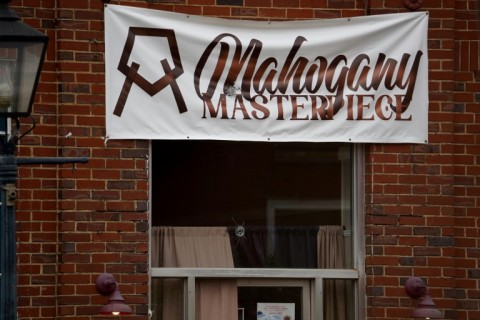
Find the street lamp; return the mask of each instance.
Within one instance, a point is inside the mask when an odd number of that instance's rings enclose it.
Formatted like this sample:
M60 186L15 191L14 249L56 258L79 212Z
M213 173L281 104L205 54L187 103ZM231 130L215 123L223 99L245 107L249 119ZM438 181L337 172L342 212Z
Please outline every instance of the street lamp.
M48 41L48 37L31 27L23 23L15 12L8 7L11 0L0 0L0 116L9 117L25 117L30 115L39 78L46 51Z
M40 74L46 51L48 41L48 37L22 22L17 14L8 7L11 0L0 0L0 117L3 122L7 117L15 121L16 129L9 137L6 127L3 137L0 137L0 258L0 320L17 320L16 267L15 211L16 190L15 185L17 180L18 170L17 165L42 164L82 163L88 162L88 158L16 158L15 149L18 140L33 129L34 125L24 134L20 136L20 124L19 117L29 117L30 115Z
M48 42L48 37L22 22L17 14L9 8L10 0L0 0L0 117L16 119L18 129L18 117L25 117L30 115L31 110ZM15 225L15 212L14 207L16 195L15 185L17 176L17 159L14 155L17 137L13 136L9 140L6 128L5 133L0 145L0 201L1 205L0 234L0 320L16 320L16 256Z

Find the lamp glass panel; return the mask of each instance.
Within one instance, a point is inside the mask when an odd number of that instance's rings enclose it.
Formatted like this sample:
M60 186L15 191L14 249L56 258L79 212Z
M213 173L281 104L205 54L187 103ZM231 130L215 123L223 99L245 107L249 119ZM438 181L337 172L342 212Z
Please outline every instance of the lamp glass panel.
M0 51L0 114L28 114L33 99L37 77L41 66L44 42L3 42Z
M0 56L0 112L6 112L7 110L11 110L14 94L14 72L16 61L10 57L12 49L8 51L2 49L2 53L5 53Z

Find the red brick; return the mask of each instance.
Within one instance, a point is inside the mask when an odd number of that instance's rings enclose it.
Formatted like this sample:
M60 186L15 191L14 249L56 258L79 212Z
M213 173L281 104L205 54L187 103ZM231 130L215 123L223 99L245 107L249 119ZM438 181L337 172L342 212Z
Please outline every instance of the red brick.
M63 318L92 319L106 300L95 292L93 284L97 274L109 270L130 283L123 287L135 309L148 303L147 273L136 274L137 265L146 265L149 236L144 227L148 212L137 212L138 204L148 199L148 163L139 156L139 148L146 155L149 145L135 141L104 141L104 85L103 2L91 0L13 0L12 5L27 23L46 32L51 38L34 109L37 128L22 139L19 154L23 156L72 156L78 153L91 157L89 164L56 168L20 168L19 198L17 202L19 282L19 316L22 320L39 318L54 319ZM384 295L375 297L367 287L367 319L408 318L414 303L404 295L400 280L415 274L426 278L435 302L452 319L480 319L477 279L467 278L478 262L479 195L478 183L480 118L477 114L479 85L478 1L425 1L422 8L430 14L429 51L430 84L429 145L366 145L365 228L373 237L367 237L366 251L384 254L366 259L367 276L366 283L373 284ZM147 5L146 1L127 1L121 5L133 5L192 14L268 20L347 17L367 14L367 3L371 14L406 12L402 1L306 0L244 1L244 7L216 6L213 0L197 0ZM455 237L455 248L427 247L427 235L413 235L418 228L433 228L438 237ZM461 299L448 297L445 288L468 290L469 298ZM60 254L58 263L54 260L56 249L73 242L77 252ZM133 184L114 183L127 177ZM45 282L40 286L30 286L35 279ZM126 243L127 252L120 254L121 243ZM105 255L106 246L117 254ZM60 84L64 85L64 92L57 92ZM123 158L125 152L132 154L128 159ZM52 283L53 274L59 285ZM133 318L145 318L140 313ZM72 138L64 138L71 131Z

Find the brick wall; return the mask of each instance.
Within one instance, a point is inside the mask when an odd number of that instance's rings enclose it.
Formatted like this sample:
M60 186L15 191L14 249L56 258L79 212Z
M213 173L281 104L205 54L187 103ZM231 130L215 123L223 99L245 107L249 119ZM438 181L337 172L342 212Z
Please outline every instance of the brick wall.
M99 273L110 272L116 277L123 295L134 309L135 319L146 319L148 296L148 141L104 141L104 57L103 2L99 0L13 0L12 6L25 22L50 36L50 44L33 114L38 126L20 141L19 156L87 156L91 160L85 165L22 166L19 170L19 198L17 202L18 299L20 319L92 319L106 299L95 292L94 283ZM476 111L480 104L479 29L479 0L425 0L422 9L430 12L429 46L430 50L430 143L425 145L366 145L365 205L367 319L404 319L409 317L413 303L404 293L403 284L407 277L414 275L424 277L436 303L450 319L480 319L479 293L480 223L480 190L478 178L480 172L479 117ZM401 0L189 0L133 1L113 0L112 4L132 5L185 13L244 19L300 19L345 17L408 11Z
M104 56L103 5L101 1L44 0L40 1L14 1L15 9L27 23L50 35L50 44L33 114L38 126L22 140L19 154L23 156L41 156L90 157L88 165L38 166L22 167L19 172L18 231L18 311L21 319L43 318L50 319L66 318L87 319L98 313L98 307L107 301L96 292L94 285L97 276L104 272L112 273L120 285L121 292L133 307L139 318L147 312L148 292L148 162L148 141L105 141L104 114Z
M367 145L366 190L366 255L368 307L368 319L400 319L409 317L413 303L403 292L403 284L408 277L414 275L424 278L437 305L443 309L447 319L475 319L479 318L479 245L478 176L478 111L480 85L478 76L479 62L478 46L480 38L478 1L425 1L424 9L430 11L429 34L429 74L430 78L429 145Z

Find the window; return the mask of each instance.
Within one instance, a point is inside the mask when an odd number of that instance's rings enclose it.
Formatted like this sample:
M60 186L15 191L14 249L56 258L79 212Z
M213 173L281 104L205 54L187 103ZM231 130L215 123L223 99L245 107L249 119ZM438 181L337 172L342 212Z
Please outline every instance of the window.
M355 200L359 191L355 189L358 163L354 145L349 144L228 142L224 141L153 141L152 146L152 307L154 319L201 320L215 318L254 320L261 314L270 319L263 308L285 308L277 314L293 320L345 320L358 319L358 285L359 273L357 215Z

